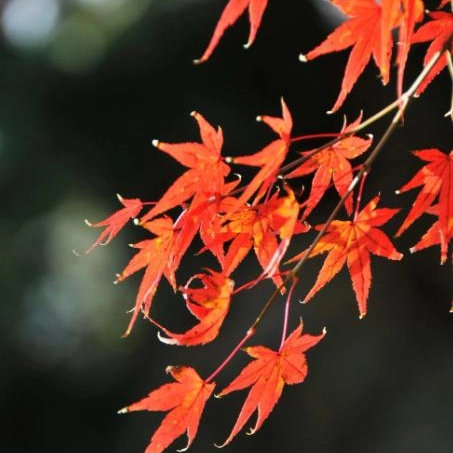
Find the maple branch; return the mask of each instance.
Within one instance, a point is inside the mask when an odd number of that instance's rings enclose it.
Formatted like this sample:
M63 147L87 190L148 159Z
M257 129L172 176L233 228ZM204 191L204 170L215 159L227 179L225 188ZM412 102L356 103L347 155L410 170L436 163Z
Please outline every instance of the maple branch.
M257 317L244 336L223 361L205 381L207 383L213 380L228 364L245 343L253 336L262 320L284 287L291 281L291 287L286 301L282 339L282 345L286 337L289 308L289 303L294 289L298 281L301 269L335 218L358 183L366 177L370 171L373 163L399 124L405 112L417 89L444 52L440 51L435 54L406 92L398 99L358 126L317 149L310 156L363 129L367 126L381 118L396 108L400 107L394 116L385 132L354 178L350 185L330 214L328 218L307 250L302 257L288 273L281 285L274 290L264 305ZM286 171L294 166L292 163L282 168Z
M401 100L397 100L354 129L360 130L364 128L364 124L370 124L371 119L374 121L382 116L382 112L386 111L385 114L389 112L390 107L394 108L398 106L401 106L393 118L389 126L353 180L345 193L334 208L321 229L305 253L296 265L290 271L285 283L289 280L297 277L301 269L314 249L333 221L340 210L344 205L348 197L362 178L365 178L370 171L373 163L399 124L410 102L413 98L416 91L443 53L443 50L434 54L430 61L424 68L408 90L402 95Z

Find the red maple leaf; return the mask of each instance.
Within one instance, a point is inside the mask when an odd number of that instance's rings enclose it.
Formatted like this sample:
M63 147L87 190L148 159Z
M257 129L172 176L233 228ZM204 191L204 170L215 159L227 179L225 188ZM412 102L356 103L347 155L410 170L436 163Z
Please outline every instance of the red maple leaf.
M246 48L250 47L255 39L257 31L260 25L262 17L267 5L268 0L230 0L225 7L217 24L212 37L205 51L201 57L193 62L197 63L201 63L207 60L215 49L227 28L233 25L244 12L248 8L250 24L250 31L248 40L244 47Z
M310 194L306 202L304 214L305 219L317 205L329 187L332 180L338 193L341 197L346 193L353 179L352 167L348 159L352 159L362 154L371 146L372 138L364 139L354 136L350 136L319 152L313 152L317 150L306 151L299 153L308 159L284 178L293 178L309 174L315 172L312 182ZM360 124L361 117L348 126L344 126L340 134L344 133ZM352 209L352 196L346 200L345 205L346 211L351 215Z
M104 231L99 236L95 243L84 253L88 253L94 249L97 245L107 245L121 230L129 220L137 217L142 208L143 204L141 200L137 198L135 199L126 199L117 194L118 200L122 203L124 207L102 221L93 224L87 220L84 222L91 227L105 227Z
M347 263L358 305L360 317L365 316L367 311L367 302L371 281L370 253L394 260L400 260L403 255L396 250L386 235L378 227L386 223L397 213L399 209L392 209L384 208L376 209L380 197L374 197L358 214L356 220L348 221L334 220L329 226L326 233L316 245L310 256L311 257L324 253L328 253L314 285L304 299L307 302L342 269L345 263ZM291 262L299 260L305 253L305 251L290 260ZM322 225L315 227L320 230Z
M215 388L215 383L208 383L202 380L193 368L182 366L170 366L165 369L177 382L165 384L153 391L145 398L118 411L121 414L139 410L158 411L170 411L163 420L159 427L154 433L147 448L145 453L160 453L185 432L187 432L188 440L185 450L191 445L196 435L201 417L206 403Z
M202 143L190 142L175 144L161 142L153 139L153 145L171 156L189 169L175 181L151 210L139 220L142 224L168 210L182 205L194 196L191 206L193 210L197 205L204 204L212 197L217 197L223 195L225 188L224 178L229 174L230 169L220 154L223 143L223 134L221 128L215 129L206 121L202 115L193 111L191 115L198 121Z
M306 334L302 335L302 322L288 337L278 352L262 346L248 347L244 349L255 360L247 365L240 373L218 396L221 397L235 391L251 387L237 420L229 436L222 446L228 444L242 428L256 410L259 413L254 427L250 429L249 434L255 433L262 425L271 412L281 395L285 384L291 385L303 382L308 372L308 368L304 352L317 344L325 336L325 330L322 335L314 336Z
M298 223L299 205L291 189L287 187L287 196L281 198L277 192L269 200L254 206L244 206L238 211L231 215L229 223L225 225L218 239L224 242L232 240L226 253L223 270L228 275L232 273L253 247L256 255L265 275L272 278L276 286L280 286L283 280L278 272L279 265L289 245L296 228L298 232L307 231L307 227Z
M231 297L234 286L234 282L223 274L209 270L210 274L198 274L192 277L184 288L179 288L182 292L189 310L200 322L183 334L177 334L170 331L162 326L158 325L169 338L166 338L159 334L159 339L165 343L175 345L193 346L201 344L205 344L215 339L229 310ZM203 288L192 288L188 285L195 279L201 280Z
M243 192L236 202L231 208L230 214L246 203L252 195L258 191L255 197L254 203L258 203L268 190L275 182L280 168L287 155L290 144L290 136L293 124L291 114L283 99L281 99L282 114L282 118L267 116L258 116L256 120L264 122L280 136L264 148L256 153L252 155L228 158L228 162L251 166L260 167L260 170L245 188Z
M401 19L400 7L399 2L394 2L390 5L386 2L385 16L381 5L374 0L332 0L332 3L350 18L336 29L318 46L306 54L299 57L303 61L311 60L325 54L346 49L352 47L343 78L340 93L331 111L333 112L339 109L350 92L372 56L380 71L383 84L387 84L389 80L389 71L393 41L391 31Z
M436 220L432 226L428 230L417 243L416 245L410 248L410 252L414 253L437 244L441 244L441 264L445 263L447 259L449 242L453 237L453 215L450 215L448 219L447 231L447 235L445 238L445 232L443 232L440 226L440 221ZM425 212L439 216L439 205L435 205ZM452 260L453 262L453 255Z
M415 24L423 19L424 13L424 4L422 0L382 0L383 16L391 16L391 11L397 8L394 4L396 3L400 4L402 18L399 29L397 55L398 71L397 90L398 96L400 99L403 91L403 80L405 68L413 37ZM383 20L382 39L391 36L392 27L391 20ZM385 48L387 44L383 41L382 48Z
M438 224L435 228L425 240L429 244L433 239L432 235L436 229L439 235L438 237L441 245L442 264L446 260L448 244L451 237L450 224L453 217L453 150L446 154L437 149L433 148L413 152L415 155L428 163L417 172L411 180L400 189L397 193L402 193L420 186L423 186L411 208L409 213L396 234L398 236L402 234L410 225L424 213L429 211L429 209L437 198L439 202L436 211L438 214Z
M174 224L171 218L165 216L145 223L143 227L155 235L154 239L147 239L132 245L133 248L139 249L138 253L133 257L118 277L117 282L122 281L146 266L146 268L137 296L132 316L126 331L125 336L129 335L140 311L148 316L152 301L162 276L166 278L176 291L176 283L174 274L180 263L182 257L196 234L197 226L188 220L190 226L183 228L186 220L183 214Z
M427 50L424 60L425 67L436 53L443 50L453 52L453 13L441 11L428 13L432 20L426 23L419 28L413 36L412 41L414 43L432 41ZM436 63L418 88L417 93L421 94L429 84L447 65L447 54L445 53ZM450 41L449 49L444 48Z

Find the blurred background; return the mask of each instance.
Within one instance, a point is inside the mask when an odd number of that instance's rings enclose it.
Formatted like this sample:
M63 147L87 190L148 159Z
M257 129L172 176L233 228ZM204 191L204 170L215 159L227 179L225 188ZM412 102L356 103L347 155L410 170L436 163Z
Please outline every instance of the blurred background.
M238 155L254 153L273 138L272 132L254 120L257 114L280 115L279 97L284 96L295 118L294 134L339 131L345 113L352 121L362 110L367 117L394 99L395 86L381 87L375 66L368 67L339 115L325 116L336 98L348 52L328 56L305 65L298 62L298 54L313 49L342 18L325 2L270 1L253 48L243 51L249 27L245 16L225 36L209 63L197 67L191 63L204 49L225 2L221 0L4 0L0 1L0 185L4 200L0 218L1 278L0 354L1 452L13 453L31 452L143 452L164 413L139 413L119 417L115 412L168 380L163 371L168 364L194 365L203 377L211 373L252 323L273 286L266 282L236 299L218 341L197 351L159 344L155 328L140 319L129 339L121 339L130 315L125 312L133 305L140 275L116 286L111 283L133 254L126 244L140 240L143 233L131 225L111 245L79 258L71 250L85 251L99 233L85 226L82 219L101 220L119 207L115 194L156 201L182 168L150 145L153 138L176 142L198 139L197 127L189 113L196 108L213 124L222 124L225 136L224 155ZM345 452L453 452L452 342L453 318L448 312L451 301L451 263L439 267L439 247L410 255L408 250L432 222L428 216L418 221L395 245L406 255L402 264L375 257L368 316L360 322L348 274L345 270L306 307L294 303L291 330L303 315L307 332L318 333L327 325L329 335L308 354L309 374L303 385L289 387L262 429L251 438L242 434L224 451ZM435 146L447 153L451 148L451 121L442 115L448 110L451 84L445 71L413 105L376 164L365 186L365 201L380 191L384 205L395 207L406 206L385 231L394 235L416 194L393 195L422 164L407 151ZM208 452L227 437L247 393L208 402L192 452ZM193 325L180 299L163 283L153 305L153 316L176 332ZM253 342L277 347L281 330L282 304L275 304ZM298 296L305 295L322 263L319 258L307 263ZM181 283L207 263L203 257L189 257L178 274ZM219 378L219 388L225 386L247 361L241 353ZM406 81L412 80L420 69L425 47L418 46L408 65ZM311 216L313 223L323 222L337 197L330 191L326 203ZM246 260L236 278L242 282L257 276L256 262ZM389 120L383 120L368 131L379 137ZM307 235L297 243L299 251L313 236ZM183 447L186 439L180 438L168 451Z

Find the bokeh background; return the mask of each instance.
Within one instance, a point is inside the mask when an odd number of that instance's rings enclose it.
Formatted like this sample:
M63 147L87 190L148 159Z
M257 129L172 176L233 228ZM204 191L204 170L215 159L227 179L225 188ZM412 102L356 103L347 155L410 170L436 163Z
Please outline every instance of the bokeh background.
M342 115L325 116L337 95L347 53L329 56L303 66L297 55L316 46L341 19L324 1L271 0L255 45L247 51L242 50L249 29L245 17L227 34L209 63L195 67L190 60L201 55L225 2L221 0L2 0L0 4L0 186L3 200L0 221L1 262L0 371L0 451L11 453L35 452L96 453L142 452L164 414L138 413L120 417L115 412L168 380L163 371L168 364L192 364L206 377L250 326L272 287L267 283L237 298L218 341L197 351L166 346L157 341L155 328L140 320L130 338L122 339L139 281L138 277L115 286L111 282L132 255L127 245L143 237L137 228L128 227L112 245L79 258L71 250L83 251L94 241L97 232L85 226L82 219L100 220L119 207L114 193L156 201L182 168L150 145L153 138L176 142L197 139L197 128L189 112L196 109L225 130L225 155L249 154L263 147L274 135L253 119L260 113L279 115L279 98L283 95L294 115L296 134L335 131L341 127ZM360 322L347 272L343 272L306 307L294 303L291 329L303 315L307 331L317 333L327 325L328 335L308 356L310 371L305 384L286 388L281 401L261 430L251 438L242 434L224 451L345 452L453 452L452 342L453 316L448 314L451 301L451 263L439 267L439 248L432 248L411 256L408 251L431 222L422 218L395 244L406 256L402 265L377 258L372 262L374 276L367 317ZM451 84L445 72L411 108L402 127L394 134L367 181L364 197L368 199L380 192L385 205L405 208L388 227L393 235L416 194L393 195L421 164L407 151L429 147L451 149L451 121L442 114L448 110ZM228 436L246 393L240 394L208 403L192 452L208 452ZM342 110L350 119L375 112L394 98L395 86L381 87L374 66L367 69ZM178 332L192 324L180 299L163 284L152 309L155 317ZM277 303L261 327L254 342L278 345L283 305ZM178 274L182 282L208 261L190 256ZM299 294L304 295L321 264L319 259L307 264ZM219 387L226 385L247 360L240 354L219 379ZM421 67L424 46L419 46L410 61L406 80L412 80ZM322 223L336 198L333 191L311 219ZM239 282L257 275L253 258L242 265ZM378 136L387 124L385 120L368 131ZM168 451L185 446L182 437ZM296 245L307 246L305 237Z

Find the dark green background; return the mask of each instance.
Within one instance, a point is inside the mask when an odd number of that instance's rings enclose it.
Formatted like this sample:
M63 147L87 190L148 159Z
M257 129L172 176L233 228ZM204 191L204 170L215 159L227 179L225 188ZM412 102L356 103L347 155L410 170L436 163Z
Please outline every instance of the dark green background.
M229 31L209 63L198 67L191 64L206 44L225 1L128 0L117 9L96 8L86 3L64 2L54 36L39 48L17 48L4 35L0 47L0 188L3 202L0 220L1 278L0 354L1 452L96 452L142 452L164 414L146 413L118 416L115 411L168 380L163 371L168 364L191 364L207 377L248 328L273 287L268 283L237 298L218 341L199 350L177 349L158 343L155 328L140 320L129 339L121 339L140 278L115 286L110 283L132 255L126 244L144 236L131 226L110 246L78 259L70 250L84 251L95 239L95 233L83 224L84 217L96 222L118 208L114 193L156 201L182 168L149 144L155 138L175 142L198 139L196 126L188 112L196 109L214 124L222 124L225 136L224 155L251 154L274 138L266 127L253 121L257 114L279 115L279 98L283 95L295 117L294 134L335 131L341 127L343 113L353 120L363 108L366 117L393 100L395 86L381 87L375 66L368 67L339 115L325 116L338 92L347 53L328 56L302 66L296 57L317 45L334 25L307 1L271 0L256 42L248 52L241 49L249 30L245 18ZM243 432L225 451L342 452L453 452L452 364L451 262L440 268L438 246L411 256L408 251L430 224L430 216L420 219L395 245L407 255L401 264L375 257L368 316L360 322L348 274L344 271L307 306L294 304L291 329L302 315L308 332L317 333L327 325L328 336L308 354L310 372L304 385L289 387L262 429L250 439ZM442 115L449 107L450 83L446 73L441 75L407 113L404 126L396 131L367 181L364 196L366 201L379 191L386 206L404 207L386 231L394 235L416 194L393 195L422 164L407 151L435 146L447 153L451 146L451 122ZM213 442L222 443L232 427L246 393L208 402L192 452L214 451ZM179 296L174 296L164 283L153 305L154 316L176 331L191 325ZM277 303L264 322L254 342L276 347L280 337L282 306ZM322 261L314 259L303 274L299 297L305 295ZM242 353L219 378L219 388L227 384L246 361ZM189 258L178 275L182 282L206 263L203 258ZM410 82L420 69L424 46L418 46L406 73ZM336 198L333 191L311 219L322 223ZM238 281L256 276L256 262L245 261ZM389 118L369 129L378 138ZM168 451L185 446L181 438Z

